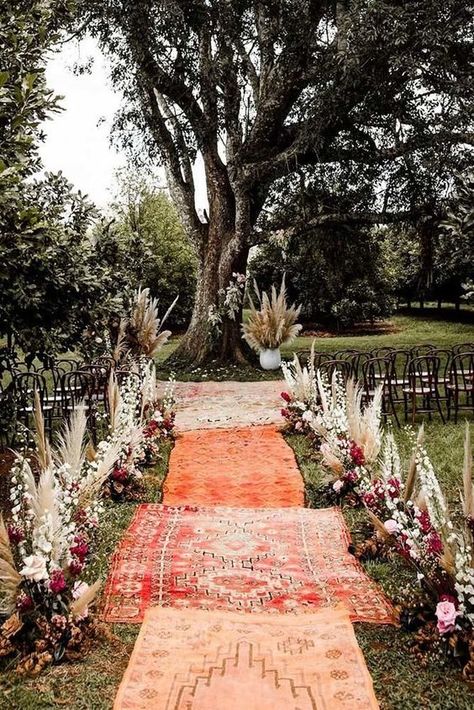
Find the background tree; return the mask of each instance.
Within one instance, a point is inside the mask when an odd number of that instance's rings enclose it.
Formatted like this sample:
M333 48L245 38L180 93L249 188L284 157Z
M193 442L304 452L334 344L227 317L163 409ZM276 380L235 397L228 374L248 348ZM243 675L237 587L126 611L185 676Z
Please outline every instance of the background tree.
M98 235L101 229L96 230L103 259L131 291L140 286L150 288L151 296L157 298L164 313L178 295L179 299L169 317L168 324L172 329L187 327L191 315L196 284L197 259L192 246L186 236L173 203L163 190L155 187L141 176L125 172L120 175L118 193L111 207L113 223L105 224L107 234Z
M38 349L62 346L58 341L59 330L65 327L60 339L65 348L80 325L74 322L77 316L84 320L80 305L75 306L88 283L88 295L95 289L93 281L98 276L87 271L88 254L82 254L82 241L92 214L92 206L79 194L72 193L71 187L63 177L48 176L42 181L31 181L31 177L41 168L37 147L43 136L41 124L50 114L58 109L58 99L48 88L45 81L45 66L49 53L59 42L63 31L71 22L76 3L65 1L5 0L0 13L0 257L0 334L16 339L19 346ZM89 305L86 297L81 307Z
M290 302L304 303L301 316L306 323L323 324L327 326L348 327L357 322L372 321L388 316L393 308L392 287L392 275L380 241L375 234L366 229L347 228L340 226L331 230L323 229L316 230L309 238L296 235L283 244L273 240L262 246L251 260L249 266L251 275L264 290L273 284L278 284L285 273Z
M463 164L474 141L472 130L472 8L459 0L413 0L395 3L382 0L275 0L271 2L240 0L181 1L135 0L84 0L90 28L113 61L112 80L123 91L127 101L116 125L129 145L134 130L153 160L159 156L165 166L172 195L187 233L199 255L199 274L193 317L179 354L189 361L202 361L210 356L208 312L216 303L219 289L226 287L233 272L244 272L250 247L275 228L312 233L316 227L343 222L362 224L390 222L432 213L441 184L453 166ZM371 185L369 208L348 213L334 212L316 200L305 200L297 212L298 225L294 223L295 209L283 209L294 204L295 192L317 184L322 172L330 172L337 183L349 165L355 178ZM204 161L209 202L209 221L203 225L196 213L192 165L198 150ZM217 353L224 358L242 358L239 324L230 321L224 326ZM282 209L273 209L277 198Z
M64 176L47 173L43 179L33 180L22 188L22 210L31 209L38 218L38 228L31 239L28 234L12 235L11 240L3 244L1 252L5 267L0 271L0 334L9 336L11 343L27 352L47 352L51 354L81 348L82 336L86 330L92 338L102 336L106 325L113 314L123 312L122 284L116 280L115 271L103 262L89 235L90 229L97 215L95 208L81 193L75 192Z

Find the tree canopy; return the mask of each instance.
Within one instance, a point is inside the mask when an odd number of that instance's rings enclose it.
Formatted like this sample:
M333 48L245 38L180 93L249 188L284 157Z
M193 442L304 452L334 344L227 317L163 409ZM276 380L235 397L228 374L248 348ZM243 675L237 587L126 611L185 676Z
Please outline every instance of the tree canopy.
M82 4L89 27L113 61L112 78L127 98L116 125L126 145L142 149L165 166L170 187L184 225L200 256L200 282L190 329L181 352L194 360L209 357L207 312L216 302L219 288L225 288L233 271L244 271L249 247L273 231L299 232L337 223L375 224L419 219L436 211L452 172L467 165L474 142L472 64L473 7L459 0L411 0L407 3L384 0L276 0L269 2L242 0L199 0L195 2L147 0L87 0ZM196 212L192 165L198 151L204 159L209 201L209 221L203 225ZM221 356L237 357L238 324L229 323L222 336Z

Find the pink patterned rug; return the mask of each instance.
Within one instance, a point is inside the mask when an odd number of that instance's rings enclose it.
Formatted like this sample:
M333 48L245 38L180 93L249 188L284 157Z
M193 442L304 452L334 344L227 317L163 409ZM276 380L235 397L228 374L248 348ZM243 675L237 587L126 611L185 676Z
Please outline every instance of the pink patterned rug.
M272 424L283 424L280 413L281 403L280 393L286 388L284 381L239 382L227 381L225 382L177 382L175 386L175 394L177 401L176 428L181 431L207 428L226 428ZM162 383L163 391L166 383Z

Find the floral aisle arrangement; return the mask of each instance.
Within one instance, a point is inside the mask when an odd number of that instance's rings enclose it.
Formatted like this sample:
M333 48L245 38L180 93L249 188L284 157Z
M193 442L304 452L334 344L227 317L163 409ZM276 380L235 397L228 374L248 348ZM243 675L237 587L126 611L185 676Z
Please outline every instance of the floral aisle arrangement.
M313 431L311 425L318 410L319 400L314 363L314 344L307 366L302 366L297 355L295 353L292 363L282 362L281 366L287 389L280 394L285 404L280 412L286 421L288 431L310 435Z
M380 475L363 497L378 536L393 553L402 557L416 572L417 584L409 588L407 598L402 600L402 620L408 628L419 628L414 643L414 649L422 655L435 652L448 653L462 662L465 677L474 680L474 561L473 557L474 499L472 476L472 458L469 431L467 427L464 463L463 519L454 523L433 466L423 444L423 428L419 433L406 479L402 479L400 459L393 437L386 440Z
M174 377L170 378L165 389L163 397L160 398L158 384L156 378L156 370L153 364L149 363L144 369L143 380L141 391L142 408L141 415L143 430L143 446L146 464L151 465L160 457L160 446L163 441L173 438L175 423L175 416Z
M20 658L18 667L20 671L38 673L44 666L65 658L75 657L83 651L95 625L87 613L100 585L99 580L90 586L84 581L92 557L102 510L100 492L113 467L123 443L119 436L101 442L94 453L86 446L86 413L83 407L78 407L63 430L58 447L53 451L45 436L43 419L37 398L35 412L37 453L30 458L26 451L17 455L11 474L11 518L6 526L0 519L0 614L5 620L0 630L0 656L15 654Z
M340 374L335 370L330 382L323 373L317 370L316 377L318 396L320 402L319 409L311 420L310 425L318 441L322 464L330 474L332 479L323 492L326 498L340 500L349 494L354 495L357 501L372 480L383 437L381 423L382 389L377 390L373 399L364 406L362 389L351 380L344 384Z
M174 411L173 382L169 382L163 399L159 398L154 364L150 362L137 366L119 388L115 375L111 373L108 390L108 403L110 434L113 441L118 437L123 443L121 450L104 491L115 499L137 500L143 496L143 467L153 464L160 455L160 444L164 440L172 437L175 417Z

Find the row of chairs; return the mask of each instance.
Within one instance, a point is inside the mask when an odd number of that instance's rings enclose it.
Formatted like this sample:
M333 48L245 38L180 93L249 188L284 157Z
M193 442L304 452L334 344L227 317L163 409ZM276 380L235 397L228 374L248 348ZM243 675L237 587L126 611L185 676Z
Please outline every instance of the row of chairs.
M98 413L107 409L107 391L111 371L115 365L113 358L101 358L93 363L75 363L69 360L52 363L47 367L30 368L24 369L13 367L7 373L0 394L0 400L11 403L16 421L31 429L34 406L35 391L38 395L44 415L46 429L50 434L53 430L56 422L66 421L79 402L84 402L88 416L88 427L94 439L96 434ZM114 370L119 384L130 377L139 377L136 373L124 369ZM12 433L13 440L16 433Z
M399 426L399 410L403 409L405 421L409 419L414 423L417 414L428 414L430 420L435 411L439 414L443 422L453 416L456 423L461 411L474 413L474 344L466 343L449 349L426 345L408 349L381 348L370 352L350 350L342 351L331 356L327 353L314 353L315 367L326 373L330 378L336 369L345 380L351 377L359 381L363 388L365 400L369 401L374 395L377 386L383 386L383 413L385 418L392 416Z

